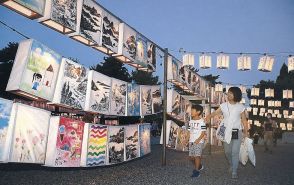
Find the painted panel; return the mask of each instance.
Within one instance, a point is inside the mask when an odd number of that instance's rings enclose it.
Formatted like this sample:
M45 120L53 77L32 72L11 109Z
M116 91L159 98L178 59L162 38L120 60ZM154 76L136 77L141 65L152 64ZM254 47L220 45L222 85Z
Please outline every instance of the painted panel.
M140 114L140 86L136 84L128 84L128 95L127 110L128 116L139 116Z
M175 123L172 121L170 125L170 129L169 138L167 144L167 146L171 148L175 148L177 136L178 134L178 130L179 126Z
M189 142L190 132L187 130L182 128L178 128L178 134L176 144L176 150L183 151L188 151L189 149Z
M138 125L130 125L125 127L125 155L126 161L139 157L139 149L138 132Z
M160 85L156 86L152 86L152 92L151 90L152 96L152 113L155 114L161 112L162 112L162 104L161 89Z
M141 115L147 115L152 114L152 101L151 86L143 86L142 84L141 89Z
M124 127L116 126L109 126L108 135L108 160L109 164L114 164L119 163L124 161L124 135L125 131Z
M140 146L140 156L143 156L151 152L150 137L150 128L151 128L150 124L140 124L139 126L139 130Z
M111 97L111 110L110 114L113 115L118 115L123 116L125 115L126 103L126 99L127 83L120 80L118 80L113 78L112 81L112 87L111 92L112 90Z

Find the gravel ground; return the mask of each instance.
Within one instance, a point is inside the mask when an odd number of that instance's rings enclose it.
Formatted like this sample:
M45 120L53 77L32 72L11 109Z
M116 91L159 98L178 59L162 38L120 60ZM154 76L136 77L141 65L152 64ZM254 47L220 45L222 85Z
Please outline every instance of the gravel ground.
M51 168L28 164L0 164L0 185L20 184L25 185L30 185L35 184L40 185L47 184L53 185L90 184L88 185L101 184L106 185L114 184L125 185L141 184L145 185L174 184L184 185L182 184L213 185L236 184L241 185L245 184L252 185L287 185L285 184L294 185L294 144L282 144L274 149L274 154L264 153L262 146L255 146L257 165L255 169L249 162L245 167L240 164L239 171L239 180L233 180L228 172L228 166L224 156L222 147L212 147L212 154L208 156L208 151L204 151L203 161L205 168L200 177L196 179L190 177L193 168L192 164L188 159L188 153L171 150L167 150L167 166L161 166L161 159L162 145L152 145L152 153L142 158L130 162L108 167L82 168L69 169L65 168Z

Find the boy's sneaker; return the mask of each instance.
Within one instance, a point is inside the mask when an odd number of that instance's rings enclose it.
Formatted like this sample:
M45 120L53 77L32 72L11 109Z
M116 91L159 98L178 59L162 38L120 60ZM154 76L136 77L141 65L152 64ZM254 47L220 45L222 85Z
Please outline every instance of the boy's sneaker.
M204 169L204 165L201 164L199 171L200 171Z
M193 177L197 177L196 178L200 176L200 172L197 170L193 170L193 174L191 175L192 179Z

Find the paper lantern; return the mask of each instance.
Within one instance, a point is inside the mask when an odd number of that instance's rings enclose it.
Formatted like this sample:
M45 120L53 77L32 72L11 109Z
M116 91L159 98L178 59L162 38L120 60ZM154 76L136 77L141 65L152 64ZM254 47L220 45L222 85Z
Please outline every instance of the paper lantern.
M261 56L258 66L258 70L264 72L271 72L273 67L274 62L274 58L271 56L266 55L262 57Z
M229 67L229 56L222 53L218 55L217 58L217 68L220 69L228 69Z
M260 108L260 112L265 113L265 108Z
M245 87L241 85L242 86L239 86L240 89L243 94L246 94L246 87Z
M270 89L265 89L265 97L274 97L274 89L272 89L268 88Z
M280 128L285 127L286 127L286 124L284 123L280 123Z
M245 104L246 103L245 98L242 98L241 102L240 100L240 103Z
M247 112L251 112L252 110L252 108L250 107L248 107L246 108Z
M187 66L185 65L190 66L194 66L194 55L192 54L184 54L183 57L183 66Z
M248 120L248 122L250 125L254 123L253 122L252 120Z
M251 96L259 96L259 88L252 88L251 91Z
M277 114L277 118L282 118L282 115L281 114Z
M287 110L283 110L283 115L288 115L289 113L289 111Z
M286 99L292 99L293 95L292 94L292 90L283 90L283 98Z
M294 111L292 111L292 116L294 116Z
M22 96L35 100L45 100L52 101L53 97L59 69L62 57L58 54L44 45L32 39L29 39L24 41L20 42L14 62L13 66L7 86L5 91L11 91Z
M287 130L290 130L288 131L292 130L293 125L291 124L293 123L287 123Z
M206 54L201 54L199 58L200 66L200 68L205 69L211 68L212 64L211 60L211 56Z
M251 105L257 105L257 100L255 99L251 99L250 102Z
M215 87L215 92L223 92L223 85L221 84L216 84ZM294 105L294 104L293 103L293 105Z
M264 100L258 100L258 106L264 106Z
M289 55L291 56L288 57L288 72L293 71L294 69L294 56Z
M273 110L272 109L268 109L268 111L267 112L271 114L273 114Z
M264 116L265 113L261 112L260 111L259 116Z
M286 119L290 117L287 115L283 115L285 119L286 117Z
M33 19L39 18L43 16L45 7L46 0L33 1L19 0L0 0L0 3L4 6L24 16L28 18ZM48 3L49 0L47 0Z
M269 100L268 103L268 107L274 107L275 106L275 102L271 100Z
M275 118L277 116L274 114L272 114L272 117Z
M294 101L290 101L289 103L289 107L292 108L294 108Z
M82 2L81 0L70 1L68 0L61 1L55 0L47 0L45 9L44 16L38 20L38 21L47 26L61 33L66 34L72 33L76 31L77 27L77 18L78 10L81 10Z
M251 58L250 56L242 55L237 58L237 62L239 64L237 64L239 72L240 71L246 71L251 69Z
M78 9L77 14L77 27L76 32L70 35L70 37L80 42L89 46L97 45L101 45L102 35L102 18L103 10L95 1L91 0L84 0L82 6L78 6L78 8L82 7L82 11Z
M274 110L274 114L278 115L279 113L280 115L280 111L278 110Z
M258 120L254 120L254 125L259 126L260 126L260 122Z
M253 115L257 115L258 111L258 108L253 108Z
M281 107L281 101L274 101L274 106L277 107Z

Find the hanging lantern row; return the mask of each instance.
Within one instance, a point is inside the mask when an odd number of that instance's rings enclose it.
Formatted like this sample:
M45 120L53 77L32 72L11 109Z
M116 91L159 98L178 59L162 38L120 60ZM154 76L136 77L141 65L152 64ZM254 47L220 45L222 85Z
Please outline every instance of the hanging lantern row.
M251 96L259 96L259 88L252 88L251 91Z
M283 90L283 98L285 99L289 99L293 98L292 94L292 90Z
M265 97L270 98L274 98L274 89L268 88L269 89L265 89Z

